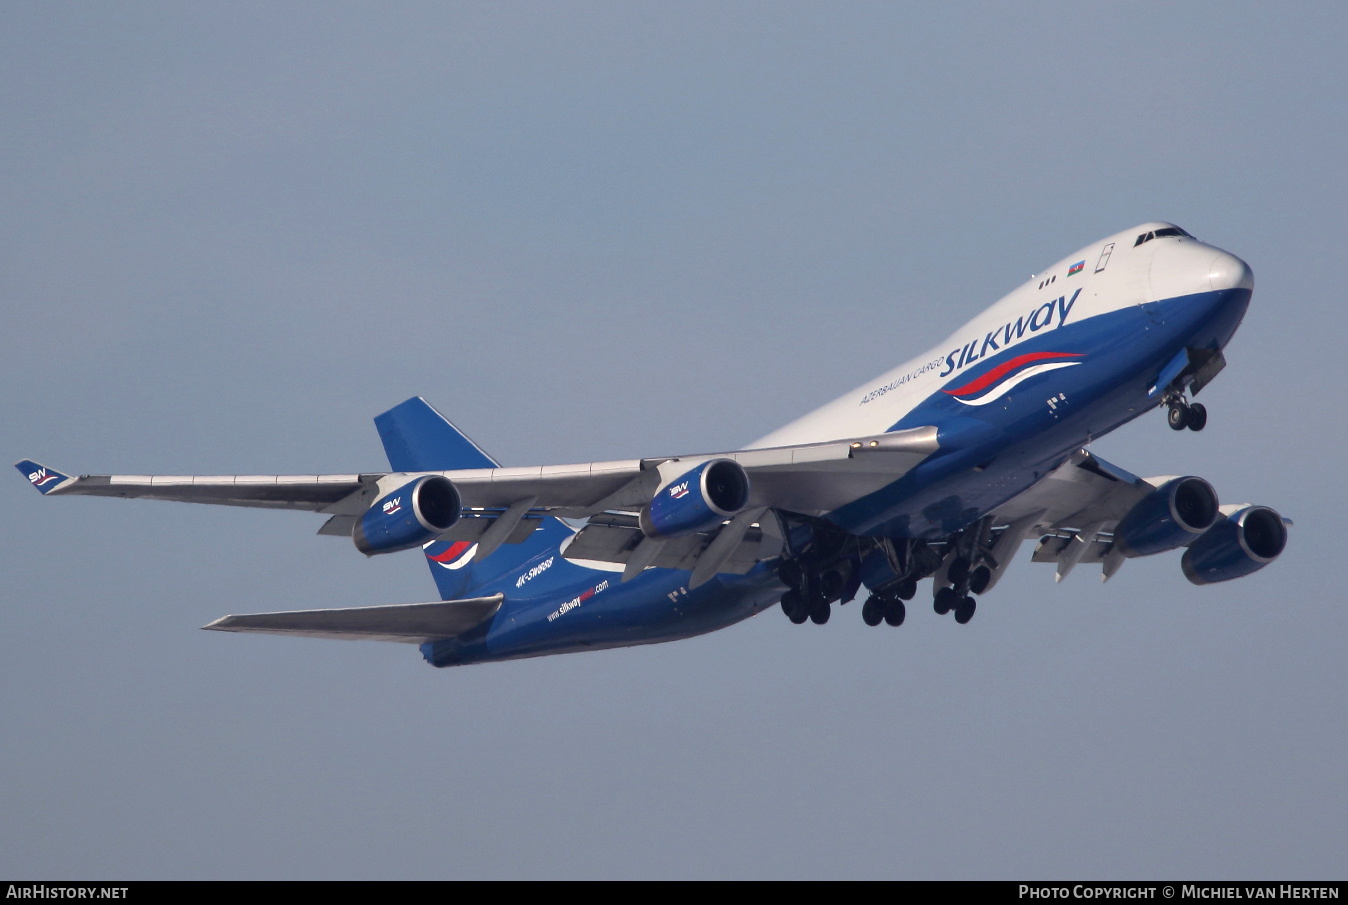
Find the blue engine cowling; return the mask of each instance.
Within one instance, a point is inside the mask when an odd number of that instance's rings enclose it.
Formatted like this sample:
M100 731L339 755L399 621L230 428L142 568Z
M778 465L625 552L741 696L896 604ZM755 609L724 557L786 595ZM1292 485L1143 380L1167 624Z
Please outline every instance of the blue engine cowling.
M676 537L708 529L742 510L749 499L749 479L742 467L731 459L712 459L670 481L658 491L640 515L640 526L647 537L660 538Z
M1201 585L1242 577L1260 569L1274 560L1284 550L1287 539L1287 529L1282 517L1271 508L1260 506L1246 506L1221 520L1189 546L1181 561L1183 572L1190 582Z
M1148 555L1175 549L1190 543L1212 527L1220 514L1216 493L1206 480L1195 477L1177 477L1166 482L1138 502L1117 525L1114 531L1114 544L1125 556L1132 557Z
M461 506L460 494L451 482L443 476L427 475L414 480L376 501L362 516L356 524L352 535L356 548L368 556L408 549L421 545L452 527L459 518Z

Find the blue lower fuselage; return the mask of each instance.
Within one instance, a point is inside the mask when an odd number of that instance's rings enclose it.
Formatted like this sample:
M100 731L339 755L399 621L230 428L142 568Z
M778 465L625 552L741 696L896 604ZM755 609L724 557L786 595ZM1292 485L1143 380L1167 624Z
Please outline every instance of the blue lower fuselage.
M1160 401L1155 386L1159 373L1184 349L1220 350L1234 334L1250 302L1251 289L1233 288L1132 305L1061 326L983 360L977 367L956 375L892 426L891 430L936 424L940 450L896 481L826 516L851 534L936 539L962 529L1027 489L1081 446L1155 407ZM586 567L566 560L556 549L473 591L479 595L506 595L498 615L466 636L422 645L423 654L433 665L444 666L661 642L703 634L737 622L777 603L784 588L771 562L760 564L744 576L723 575L690 590L686 571L651 568L625 583L619 571ZM969 404L951 392L1038 352L1072 364L1026 378L988 404ZM552 554L554 563L521 586L519 576Z

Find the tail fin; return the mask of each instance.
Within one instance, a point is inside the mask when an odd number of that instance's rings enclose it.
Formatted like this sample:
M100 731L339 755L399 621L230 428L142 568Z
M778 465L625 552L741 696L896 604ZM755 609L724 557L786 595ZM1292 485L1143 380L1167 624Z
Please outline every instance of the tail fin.
M495 467L499 464L419 396L414 397L379 415L374 419L391 466L396 471L432 471ZM433 542L423 549L442 599L449 600L461 598L515 567L553 550L574 532L558 519L544 516L541 526L525 541L519 544L506 544L481 561L473 562L474 545L464 542Z

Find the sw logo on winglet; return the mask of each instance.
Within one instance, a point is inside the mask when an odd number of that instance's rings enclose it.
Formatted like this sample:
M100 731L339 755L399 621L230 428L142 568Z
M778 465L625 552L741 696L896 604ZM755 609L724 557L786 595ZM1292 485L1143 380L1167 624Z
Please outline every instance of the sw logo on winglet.
M16 468L25 475L31 484L45 494L67 480L68 476L30 460L24 460L16 463Z

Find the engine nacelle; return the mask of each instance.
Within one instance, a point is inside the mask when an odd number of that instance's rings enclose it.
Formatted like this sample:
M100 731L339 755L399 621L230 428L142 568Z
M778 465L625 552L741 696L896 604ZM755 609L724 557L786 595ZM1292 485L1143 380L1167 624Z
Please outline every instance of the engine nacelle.
M1287 539L1287 529L1281 516L1273 509L1261 506L1245 506L1224 518L1191 544L1181 560L1182 569L1189 581L1198 585L1219 582L1245 576L1264 567L1278 557L1285 547Z
M676 537L711 528L742 510L749 500L749 477L738 463L729 459L712 459L664 484L640 514L640 525L646 536L654 538Z
M1216 493L1206 480L1195 477L1176 477L1163 484L1135 505L1117 525L1114 531L1114 544L1127 557L1144 556L1175 549L1190 543L1212 527L1220 514Z
M421 545L452 527L460 517L461 501L459 492L446 477L428 474L416 479L379 499L357 521L352 535L356 548L368 556L408 549Z

